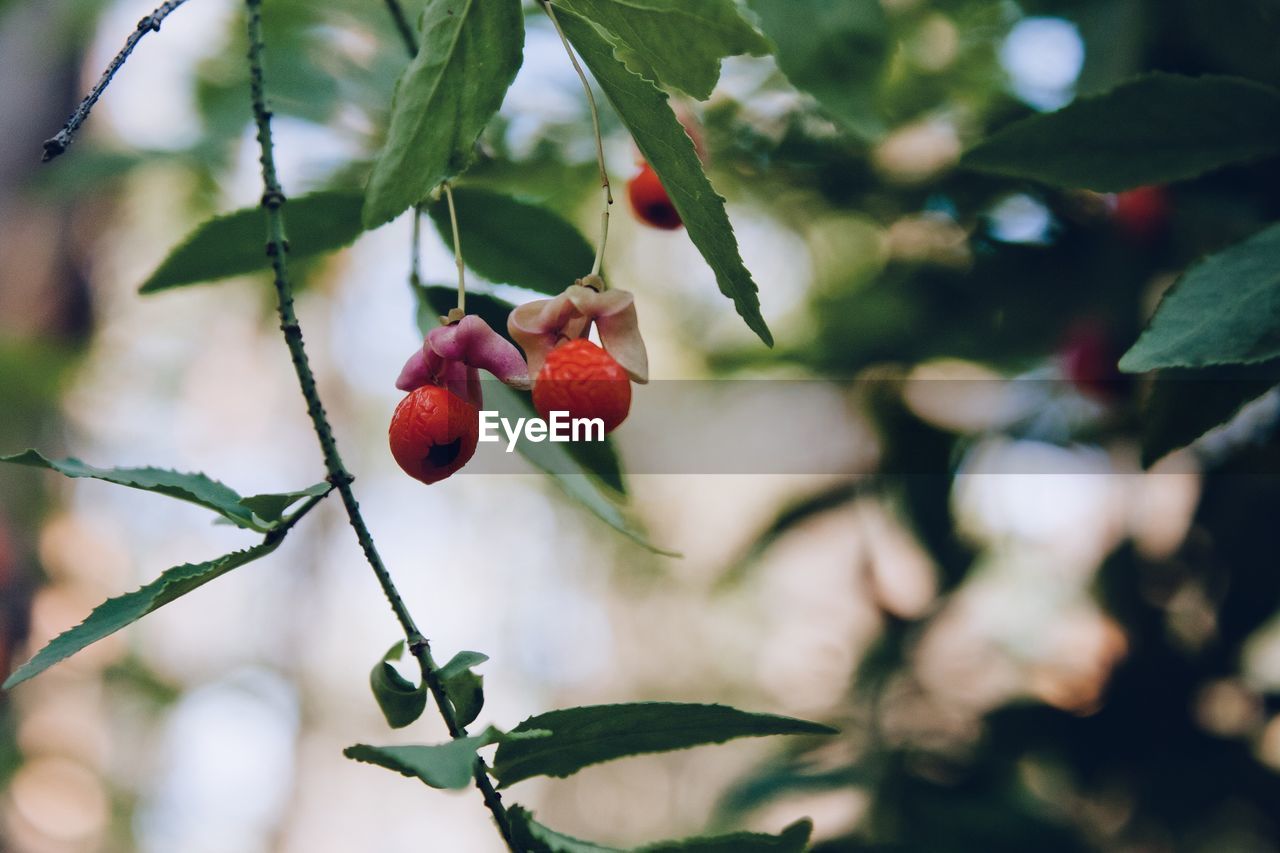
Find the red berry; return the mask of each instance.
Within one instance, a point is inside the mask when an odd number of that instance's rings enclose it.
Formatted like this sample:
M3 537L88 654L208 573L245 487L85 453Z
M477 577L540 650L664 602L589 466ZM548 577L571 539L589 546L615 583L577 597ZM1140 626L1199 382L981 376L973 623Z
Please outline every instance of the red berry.
M1102 401L1112 401L1122 394L1128 383L1128 378L1120 372L1117 365L1121 352L1107 332L1096 324L1082 323L1073 328L1068 334L1059 354L1063 374L1081 393Z
M551 351L537 377L532 394L534 406L544 419L549 419L553 411L568 412L571 418L598 418L603 420L605 433L611 432L626 419L631 401L631 387L627 372L604 350L586 339L575 339L556 347Z
M1171 210L1171 204L1166 190L1160 186L1146 186L1120 193L1116 196L1113 217L1117 227L1124 235L1137 242L1149 243L1161 236L1167 228Z
M638 174L628 182L628 194L630 203L637 217L651 226L666 230L674 230L682 226L682 221L656 173L649 164L645 163Z
M396 408L391 421L389 439L392 455L403 470L412 477L428 484L445 479L464 466L474 454L478 443L479 414L475 406L439 386L425 385L410 392Z

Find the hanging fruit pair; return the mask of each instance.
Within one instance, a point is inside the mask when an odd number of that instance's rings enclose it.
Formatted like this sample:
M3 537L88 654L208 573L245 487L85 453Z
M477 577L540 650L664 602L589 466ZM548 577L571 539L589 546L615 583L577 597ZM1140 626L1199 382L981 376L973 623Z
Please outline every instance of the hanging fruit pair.
M479 410L483 402L478 370L485 370L512 387L527 389L532 385L534 406L545 420L555 412L567 412L570 418L601 419L606 433L614 431L628 416L631 400L631 382L648 382L647 353L639 329L633 294L621 290L606 291L599 275L588 275L554 298L531 301L512 310L507 329L528 355L528 363L518 350L477 316L468 316L431 331L403 368L395 386L408 393L394 411L389 432L390 449L395 460L408 475L429 484L443 480L462 468L473 457L478 445ZM604 348L587 339L594 326Z

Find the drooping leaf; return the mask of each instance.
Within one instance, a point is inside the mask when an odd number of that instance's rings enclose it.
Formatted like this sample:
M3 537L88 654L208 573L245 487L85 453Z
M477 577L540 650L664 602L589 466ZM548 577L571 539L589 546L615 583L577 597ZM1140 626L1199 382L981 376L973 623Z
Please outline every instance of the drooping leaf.
M659 176L690 237L716 275L719 290L730 298L748 326L767 344L772 345L773 339L760 310L757 286L742 261L734 234L725 210L723 199L717 194L704 173L693 143L670 108L667 95L647 80L631 72L616 56L603 35L591 24L566 10L560 17L565 32L628 129L640 151Z
M517 805L508 809L513 835L520 849L529 853L625 853L618 848L604 846L578 839L555 831L537 822L531 812L521 806Z
M875 141L886 132L887 127L876 106L876 88L887 64L890 48L886 17L879 0L845 0L835 3L824 0L750 0L750 7L759 16L763 30L774 44L779 67L795 87L813 96L829 115L864 140Z
M3 685L3 689L9 689L37 675L53 665L222 575L273 552L283 539L282 530L268 535L259 545L198 564L186 564L169 569L156 580L131 593L107 601L95 608L81 624L59 635L13 673Z
M806 849L813 825L806 819L789 825L780 835L746 832L662 842L636 848L630 853L801 853ZM514 836L521 847L529 853L625 853L618 849L587 842L555 831L537 822L529 811L520 806L514 806L509 811Z
M256 206L216 217L199 226L178 245L140 287L141 294L267 270L268 259L265 252L266 219L264 211ZM288 200L286 207L288 223L290 258L298 259L319 255L349 245L363 232L360 216L363 195L349 191L322 191Z
M1261 396L1280 381L1280 366L1270 363L1264 365L1193 370L1162 370L1156 375L1144 408L1142 434L1142 461L1147 467L1174 450L1188 445L1214 428L1232 419L1245 405Z
M739 818L777 800L794 797L817 796L840 789L873 788L880 780L880 775L872 766L876 761L861 761L850 764L835 761L830 767L813 761L811 755L802 752L790 754L782 759L769 760L738 778L720 798L716 810L716 819L718 823Z
M607 32L630 69L654 81L679 89L700 100L708 98L719 77L721 60L725 57L742 54L762 55L768 51L768 44L743 18L732 0L557 0L556 6L565 8L594 23Z
M734 586L744 579L766 551L787 534L816 517L851 503L866 491L866 483L856 481L841 481L811 494L806 495L785 506L769 524L757 534L743 554L732 563L716 584L723 589Z
M607 435L603 441L571 441L563 445L577 464L615 492L617 496L625 498L627 494L627 486L620 456L611 437Z
M502 734L491 727L482 734L456 739L439 745L373 746L358 744L344 749L344 755L353 760L386 768L410 778L416 778L433 788L444 789L460 789L468 786L474 777L478 748L496 742Z
M458 216L462 253L467 266L491 281L515 285L548 294L557 294L590 272L594 258L593 248L575 228L553 211L490 190L459 186L452 189ZM442 199L430 205L429 214L447 245L452 245L452 235L447 203ZM505 330L505 317L501 328Z
M407 679L392 665L391 661L399 660L403 655L405 642L401 641L394 645L372 670L370 676L370 686L376 701L388 724L393 728L401 728L409 725L418 719L426 708L427 690L424 685L416 685Z
M612 496L601 488L595 477L589 474L568 449L569 444L554 442L518 442L517 449L529 462L550 476L568 495L610 526L641 546L655 553L667 556L679 556L677 553L658 547L634 524ZM486 408L496 410L500 416L514 423L519 418L539 417L528 396L498 383L486 383Z
M244 498L227 486L200 473L184 473L160 468L97 468L73 458L56 460L47 458L34 449L22 453L0 457L0 462L46 468L71 478L89 478L163 495L196 504L212 510L239 527L266 532L280 525L284 510L303 497L318 495L327 491L329 485L322 483L297 492L259 495Z
M589 765L638 754L682 749L698 745L721 743L736 738L788 734L831 734L836 731L822 724L774 715L750 713L722 705L655 702L576 707L528 717L511 731L547 730L552 734L538 739L503 742L495 756L494 773L504 787L533 776L568 776Z
M386 142L375 163L366 194L362 218L367 227L379 226L428 196L442 182L460 173L470 161L479 135L501 105L506 92L521 65L524 27L519 0L428 0L421 21L419 51L397 83Z
M465 727L477 718L484 705L483 677L472 670L473 667L487 660L487 656L481 653L470 651L464 651L457 654L439 670L438 676L445 691L455 710L458 724Z
M973 169L1065 187L1115 191L1191 178L1229 164L1254 160L1280 152L1280 90L1247 80L1220 76L1192 77L1157 73L1140 76L1103 94L1080 98L1057 112L1027 118L999 130L969 152L962 162Z
M1255 363L1280 357L1280 225L1274 225L1245 241L1205 259L1188 269L1162 299L1151 321L1132 348L1120 359L1119 368L1126 372L1141 372L1161 368Z

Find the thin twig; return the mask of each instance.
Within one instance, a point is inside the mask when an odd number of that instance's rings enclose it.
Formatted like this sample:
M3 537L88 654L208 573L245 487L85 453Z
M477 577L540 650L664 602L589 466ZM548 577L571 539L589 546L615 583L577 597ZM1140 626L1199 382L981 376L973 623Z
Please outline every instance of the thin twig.
M416 625L377 550L352 489L353 478L342 461L333 432L317 390L316 381L305 350L301 328L297 320L287 266L287 246L283 208L285 199L276 171L271 126L272 114L266 106L262 65L261 0L246 0L248 16L250 83L264 189L262 204L267 220L267 253L270 258L280 323L312 425L320 445L330 484L338 491L361 548L405 634L410 651L418 662L424 683L429 688L451 737L458 738L467 735L441 683L429 644ZM482 762L478 760L474 778L509 850L520 853L512 837L508 816Z
M66 151L74 136L117 73L124 64L138 43L148 32L158 32L164 19L187 0L167 0L150 14L139 21L134 31L130 34L121 50L117 53L93 88L80 103L59 132L43 143L43 161L48 162Z
M458 282L457 313L465 315L465 299L466 295L465 280L465 269L460 240L458 220L453 194L449 183L445 181L442 185L450 217L453 245Z
M613 199L605 162L598 110L595 98L588 80L556 16L554 8L549 0L541 0L542 7L550 19L580 80L588 102L594 133L601 184L603 192L603 206L601 218L601 234L591 271L591 275L599 275L601 269L607 241L610 209Z

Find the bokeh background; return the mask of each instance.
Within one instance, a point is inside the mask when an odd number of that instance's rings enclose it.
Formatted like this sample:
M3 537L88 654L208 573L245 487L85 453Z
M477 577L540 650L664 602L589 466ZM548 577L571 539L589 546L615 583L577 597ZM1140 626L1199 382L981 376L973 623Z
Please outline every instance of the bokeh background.
M607 266L613 284L636 292L655 378L819 380L794 417L848 452L823 475L630 474L630 506L653 540L685 556L657 557L614 533L539 475L460 475L429 489L401 475L384 446L400 363L420 342L407 280L411 226L407 216L300 270L302 327L363 506L394 575L441 657L467 648L487 652L485 720L506 726L553 706L647 699L711 701L829 721L843 734L820 742L743 742L598 766L569 779L525 781L510 793L558 830L620 846L732 826L774 830L809 814L821 851L1263 851L1280 849L1280 640L1273 396L1266 395L1191 448L1142 466L1154 423L1144 382L1119 379L1113 365L1176 273L1197 257L1246 236L1280 214L1275 162L1116 197L1055 191L957 170L959 154L989 129L1151 69L1234 73L1280 83L1280 6L1271 0L831 0L856 11L859 27L825 32L801 14L769 33L804 60L809 87L848 95L841 123L788 84L771 58L731 58L711 101L681 107L702 134L778 346L767 351L745 330L684 233L650 230L617 205ZM321 466L262 277L140 297L135 288L196 223L259 198L239 3L192 0L142 43L67 156L41 167L39 142L53 133L151 3L147 0L0 3L0 451L34 447L94 463L201 469L248 495L317 481ZM199 590L0 699L0 849L17 853L496 850L496 838L475 792L445 794L341 757L352 742L439 741L445 733L429 713L411 730L389 735L367 688L368 672L398 633L338 508L330 501L273 556ZM0 469L0 668L9 669L104 598L136 587L170 566L242 547L244 536L187 505L106 485ZM380 2L269 0L267 73L285 191L360 186L405 57ZM525 64L467 179L544 203L595 234L594 152L583 95L552 29L531 9ZM618 189L637 169L633 145L606 110L606 151ZM453 258L432 232L421 257L427 279L448 282ZM640 436L618 432L623 461Z

